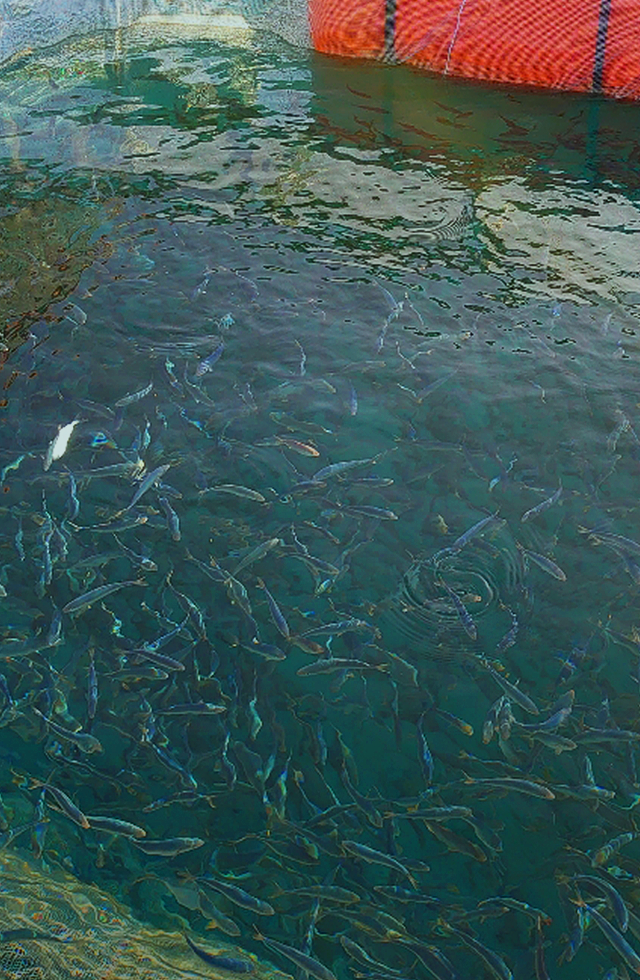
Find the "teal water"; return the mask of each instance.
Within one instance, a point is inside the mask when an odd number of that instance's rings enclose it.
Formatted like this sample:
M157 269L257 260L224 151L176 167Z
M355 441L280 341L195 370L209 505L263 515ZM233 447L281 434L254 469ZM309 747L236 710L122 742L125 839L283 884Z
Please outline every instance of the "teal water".
M500 956L516 978L548 975L595 979L633 969L632 953L607 941L597 913L619 930L629 910L628 943L640 947L640 843L636 840L640 549L636 494L640 458L637 379L637 109L571 97L478 89L395 69L330 61L249 32L204 39L166 30L81 41L12 63L0 73L2 191L0 301L5 326L0 417L2 694L1 787L6 845L102 886L156 925L188 931L202 945L232 944L292 972L297 966L254 934L305 951L337 976L480 977L493 974L468 937ZM87 814L134 822L151 838L198 838L177 856L148 856L125 835L78 825L40 785L48 779ZM193 877L237 885L275 910L262 917ZM124 582L78 611L65 607L93 589ZM580 947L575 932L582 900L595 909ZM357 942L378 965L358 963L348 941ZM358 903L338 904L332 885L354 892ZM377 851L374 863L357 856L352 842Z

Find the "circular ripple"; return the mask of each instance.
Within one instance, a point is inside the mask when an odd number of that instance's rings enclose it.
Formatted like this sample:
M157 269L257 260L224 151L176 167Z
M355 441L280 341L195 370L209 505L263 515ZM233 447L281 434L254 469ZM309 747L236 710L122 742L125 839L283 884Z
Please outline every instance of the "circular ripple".
M429 653L433 658L450 660L477 652L477 644L466 633L457 610L443 582L456 594L478 627L484 619L488 621L505 606L521 611L527 604L527 594L524 585L524 571L519 553L506 524L490 541L479 539L457 553L442 551L428 557L415 560L406 571L397 590L388 601L383 618L386 639L389 631L397 631L404 643L409 640L414 653ZM500 620L504 619L504 612L500 611Z

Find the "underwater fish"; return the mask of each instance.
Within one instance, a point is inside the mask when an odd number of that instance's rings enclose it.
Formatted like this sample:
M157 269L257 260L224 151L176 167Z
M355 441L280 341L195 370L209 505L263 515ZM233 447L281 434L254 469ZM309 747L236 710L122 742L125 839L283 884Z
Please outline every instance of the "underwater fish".
M76 426L80 424L81 419L76 419L66 425L60 426L56 435L49 445L45 454L43 468L46 472L50 468L53 462L61 458L66 453L71 437Z

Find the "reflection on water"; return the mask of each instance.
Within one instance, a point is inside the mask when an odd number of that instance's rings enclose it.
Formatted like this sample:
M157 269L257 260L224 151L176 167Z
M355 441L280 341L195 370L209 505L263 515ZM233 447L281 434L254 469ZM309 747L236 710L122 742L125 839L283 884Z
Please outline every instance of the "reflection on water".
M481 977L485 968L518 978L551 975L599 980L611 968L635 970L640 847L636 838L638 520L637 272L633 250L637 186L631 108L556 96L477 89L381 66L331 63L251 28L147 25L75 41L7 65L1 77L0 302L4 321L0 413L0 624L3 632L0 759L3 846L101 888L156 928L190 936L193 974L219 973L221 949L239 973L259 955L290 973L303 969L321 980L353 976Z

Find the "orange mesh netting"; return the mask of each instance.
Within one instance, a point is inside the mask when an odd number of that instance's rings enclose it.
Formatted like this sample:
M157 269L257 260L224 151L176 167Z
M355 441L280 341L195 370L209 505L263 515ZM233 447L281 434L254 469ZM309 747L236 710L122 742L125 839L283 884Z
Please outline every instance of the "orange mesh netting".
M309 0L309 15L313 47L328 54L402 61L440 74L505 83L578 91L593 91L624 98L640 98L640 0Z

